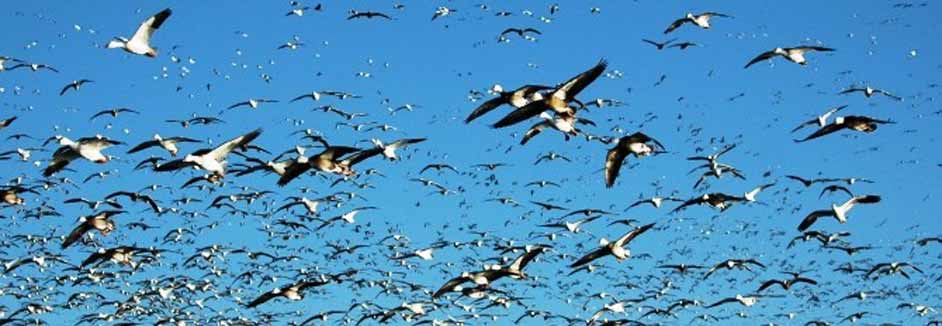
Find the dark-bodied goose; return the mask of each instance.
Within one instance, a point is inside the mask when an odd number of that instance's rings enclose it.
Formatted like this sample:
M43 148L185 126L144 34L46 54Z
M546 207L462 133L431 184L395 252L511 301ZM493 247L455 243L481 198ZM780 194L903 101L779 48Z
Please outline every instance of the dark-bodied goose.
M760 54L745 65L744 68L748 68L752 65L759 62L771 59L777 56L780 56L794 63L801 65L806 65L807 61L805 57L805 53L814 51L823 52L830 52L835 51L834 49L820 46L798 46L800 47L784 48L780 47Z
M663 152L665 149L661 143L641 132L637 132L633 134L619 138L617 144L607 152L605 163L605 177L606 187L611 188L619 174L622 165L626 157L630 154L638 158L648 156L657 153L658 149Z
M224 176L226 171L226 158L230 152L246 146L261 134L262 129L257 129L250 132L232 139L224 143L213 149L202 149L187 155L183 158L158 165L154 170L160 172L173 171L189 167L197 167L219 176Z
M664 34L668 34L679 28L685 24L689 23L697 26L703 29L711 29L710 20L713 17L717 17L732 18L731 16L719 13L713 12L705 12L700 14L695 15L691 13L687 13L685 17L675 20L664 32Z
M143 142L128 151L129 154L135 153L151 147L159 146L171 154L171 156L177 156L179 150L176 144L181 143L199 143L202 141L184 137L176 137L162 138L159 134L155 134L152 140Z
M78 91L81 86L88 83L93 83L94 81L87 79L80 79L82 80L77 80L70 83L63 87L60 92L60 96L62 96L68 91L71 89L77 91Z
M505 91L501 85L495 84L491 91L497 94L497 97L491 99L481 104L465 119L465 124L470 122L502 105L507 104L512 106L517 109L521 108L530 103L532 94L540 91L549 89L552 87L540 85L525 85L511 91Z
M55 136L61 146L56 150L48 167L44 170L43 175L48 177L63 169L72 161L81 158L100 164L104 164L110 161L110 157L101 153L101 151L115 145L123 144L122 142L111 140L101 136L80 138L76 142L62 136Z
M614 256L618 262L620 262L630 257L631 251L623 246L626 245L639 235L652 228L656 224L652 223L633 229L615 241L611 242L604 238L599 241L600 247L593 251L585 255L569 266L575 268L587 264L599 258L609 255Z
M774 285L778 285L787 292L793 285L800 283L805 283L817 286L818 282L812 279L800 276L800 273L785 273L790 274L792 278L783 280L773 279L763 282L757 290L756 292L761 292L766 289Z
M115 229L115 224L110 218L115 215L125 213L125 211L117 210L110 210L88 216L83 216L79 218L79 225L74 228L64 239L61 245L61 249L65 249L80 239L87 232L91 230L98 230L102 236L106 236Z
M879 124L894 124L895 122L888 120L881 120L872 118L865 116L846 116L842 117L836 117L834 122L817 130L810 135L802 139L796 139L795 142L804 142L830 134L841 130L846 129L867 133L871 133L877 130Z
M533 93L538 96L530 103L510 113L493 125L494 128L503 128L520 122L536 116L545 111L552 110L557 113L575 115L575 110L570 107L570 102L573 102L578 94L599 77L607 68L607 63L603 58L597 65L561 84L544 96L539 93Z
M672 214L684 209L687 207L694 205L708 205L718 209L722 212L730 208L736 202L746 201L746 198L719 193L709 193L688 200L671 211Z
M0 130L2 130L10 126L17 118L17 116L12 116L12 117L1 120L0 121Z
M108 49L119 48L133 54L144 55L153 58L157 57L157 49L152 47L150 43L150 39L156 31L172 13L171 9L167 8L143 21L133 36L129 39L121 37L116 37L107 44Z
M741 269L749 271L752 271L749 265L754 265L763 268L767 267L765 265L754 259L728 259L724 261L717 264L712 267L704 274L703 279L705 280L715 272L720 269L726 269L730 270L737 269Z
M657 50L662 50L666 47L671 43L677 40L676 38L662 42L658 42L646 39L642 39L642 42L650 44L656 47Z
M847 222L847 213L857 204L871 204L880 202L881 198L880 196L872 195L865 195L861 196L857 196L850 199L841 205L832 204L830 209L824 210L816 210L806 216L799 225L797 229L802 232L806 230L817 221L820 217L834 217L839 223L843 224Z

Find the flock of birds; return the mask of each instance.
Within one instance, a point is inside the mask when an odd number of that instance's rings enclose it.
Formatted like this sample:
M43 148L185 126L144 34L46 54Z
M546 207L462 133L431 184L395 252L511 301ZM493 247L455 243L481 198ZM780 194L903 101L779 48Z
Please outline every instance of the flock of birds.
M550 81L534 81L509 89L496 84L487 92L473 91L465 120L448 121L449 128L473 135L472 126L494 115L493 129L513 129L519 138L495 162L463 164L433 153L434 137L389 138L390 133L417 134L391 125L396 115L420 115L434 109L411 104L388 108L390 120L365 122L385 113L344 111L341 104L370 97L336 90L306 92L289 100L252 98L229 105L220 112L166 120L160 130L174 130L174 136L112 138L102 135L70 135L62 128L51 136L18 127L21 114L0 118L0 161L9 180L0 190L4 228L0 242L0 325L74 324L79 325L269 325L406 323L416 325L512 324L661 325L689 324L748 325L942 325L936 309L942 272L938 263L926 264L919 256L942 249L942 237L930 235L897 241L887 253L846 231L883 200L875 179L764 173L757 184L729 158L745 143L714 139L691 152L658 140L664 131L601 131L613 122L588 119L601 109L626 106L623 100L584 97L597 83L609 83L610 65L604 58L585 70ZM395 218L382 218L385 204L371 196L407 196L415 186L428 194L411 200L420 211L429 197L461 200L454 211L467 211L478 205L500 205L499 215L468 219L451 216L441 228L426 223L420 236L403 233ZM794 143L814 141L866 142L870 134L902 132L894 120L857 113L844 116L844 104L798 124L790 133L817 128ZM297 129L284 139L275 126L236 127L222 118L228 111L327 102L310 113L339 120L333 130ZM160 29L173 24L173 10L165 9L145 18L130 37L115 37L101 47L125 51L129 61L159 59ZM648 169L655 157L685 155L695 179L692 191L666 191L656 182L649 188L624 176L632 169ZM707 248L710 259L693 259L693 247L712 237L734 206L754 206L789 222L790 228L764 232L761 220L740 221L725 234L736 238L733 248ZM776 47L745 61L744 69L779 59L795 64L775 69L801 69L812 60L837 60L838 50L816 44ZM587 208L565 194L579 191L576 182L608 191L645 191L648 195L621 203ZM719 29L734 16L717 12L690 13L669 23L663 34ZM7 81L27 72L68 72L24 58L0 56L0 78ZM123 118L149 116L148 111L122 107L95 112L88 120L119 124ZM405 5L394 5L391 12L350 10L345 20L395 20ZM838 95L883 96L901 105L907 100L886 90L852 84ZM531 162L521 160L510 148L529 146L537 139L554 148ZM508 27L497 36L500 44L515 36L531 42L545 33L533 27ZM437 7L430 20L454 19L460 13L494 10L483 5L459 9ZM80 78L57 90L60 96L79 96L97 82ZM330 12L326 6L291 3L286 17ZM659 50L700 47L696 42L641 40ZM515 180L502 172L517 165L534 171L541 180ZM356 135L380 135L341 145L332 140L347 127ZM508 213L503 230L484 230L475 219L494 219ZM741 193L710 191L714 184L751 182ZM554 180L554 169L581 170L592 177ZM808 191L820 204L810 209L788 202ZM143 187L119 182L124 174L146 175L151 184ZM564 14L556 4L535 12L546 22ZM192 127L217 131L222 138L208 139L186 135ZM761 254L750 250L759 241L779 252ZM112 193L99 198L84 197L96 186ZM641 210L664 217L630 218L625 214ZM899 311L891 314L869 306L876 300ZM44 225L45 233L23 233L27 225ZM383 172L404 169L406 162L421 162L417 171ZM62 207L82 209L82 217L63 215ZM819 153L795 143L807 155L850 155L846 153ZM267 188L243 185L253 175ZM290 42L277 49L296 49L304 43ZM691 210L714 218L688 218ZM374 191L378 182L395 186ZM411 238L438 237L436 241L415 241ZM840 163L852 166L860 162L844 158ZM499 11L493 16L513 16L515 12ZM776 313L752 314L759 307ZM59 119L85 119L74 113Z

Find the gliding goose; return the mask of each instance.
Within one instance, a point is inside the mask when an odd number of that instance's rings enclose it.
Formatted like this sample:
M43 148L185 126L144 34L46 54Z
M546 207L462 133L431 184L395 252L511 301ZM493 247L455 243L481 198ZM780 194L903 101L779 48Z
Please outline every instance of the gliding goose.
M257 129L248 133L232 139L220 145L214 149L202 149L187 155L182 159L171 161L157 166L154 170L160 172L173 171L188 167L197 167L208 171L213 174L220 176L224 176L226 171L226 158L229 153L238 148L241 148L246 146L261 134L262 129Z
M53 155L52 160L42 174L48 177L63 169L72 161L79 158L84 158L95 163L104 164L110 161L110 157L101 153L101 151L112 146L122 144L122 142L111 140L101 136L82 138L74 141L62 136L53 137L58 140L61 146Z
M760 54L745 65L743 69L748 68L752 65L759 62L771 59L777 56L780 56L794 63L801 65L806 65L807 61L805 57L805 53L814 51L823 52L830 52L835 51L834 49L820 46L798 46L800 47L786 48L782 48L780 47Z
M880 196L872 195L865 195L861 196L857 196L850 199L840 206L832 204L830 209L826 210L818 210L814 211L805 217L798 227L798 230L803 232L816 222L821 217L834 217L839 223L843 224L847 222L847 213L857 204L871 204L880 202L881 198Z
M690 13L686 13L685 17L675 20L664 32L664 34L668 34L679 28L685 24L688 23L695 25L704 29L711 29L710 20L713 17L717 17L732 18L731 16L719 13L713 12L705 12L697 15Z
M559 85L553 90L546 97L540 96L532 102L510 113L493 125L494 128L503 128L520 122L538 115L543 112L548 110L552 110L557 113L575 115L575 110L570 106L570 102L575 101L576 96L590 84L596 80L607 68L607 61L601 60L597 65L582 73Z

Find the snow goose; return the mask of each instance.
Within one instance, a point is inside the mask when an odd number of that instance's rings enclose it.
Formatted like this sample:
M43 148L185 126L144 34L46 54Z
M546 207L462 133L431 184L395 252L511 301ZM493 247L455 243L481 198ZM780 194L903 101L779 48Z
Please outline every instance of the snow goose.
M745 65L744 68L748 68L752 65L759 62L771 59L777 56L781 56L789 61L802 65L806 65L807 61L805 57L805 53L814 51L823 52L830 52L835 51L834 49L820 46L798 46L800 47L786 48L782 48L780 47L760 54Z
M674 31L684 25L688 23L693 24L704 29L710 29L711 27L710 21L712 17L716 17L733 18L730 16L725 14L713 12L705 12L700 14L695 15L691 13L687 13L684 17L676 20L664 31L664 34L668 34Z
M864 94L867 99L873 96L878 94L883 95L897 101L902 101L903 98L890 93L884 90L880 89L873 88L869 86L864 87L851 87L840 92L839 95L844 95L859 92Z
M171 156L176 156L179 150L176 144L181 143L199 143L202 141L184 137L176 137L162 138L159 134L155 134L152 140L143 142L126 152L129 154L135 153L151 147L159 146L171 154Z
M842 105L837 107L829 109L828 111L821 115L820 115L813 119L804 122L799 125L791 131L793 133L807 126L816 125L820 128L826 126L830 117L834 114L842 110L849 105Z
M620 262L630 257L631 251L624 247L624 246L631 242L637 236L652 228L656 224L652 223L634 229L625 234L614 242L609 242L607 239L603 238L599 241L599 248L585 255L569 266L575 268L589 263L599 258L609 255L613 256Z
M115 48L119 48L133 54L144 55L153 58L157 57L157 49L150 46L150 39L156 31L172 13L171 9L167 8L143 21L133 36L129 39L121 37L116 37L107 44L107 48L111 49Z
M261 134L262 129L257 129L250 132L232 139L220 145L214 149L202 149L187 155L182 159L171 161L157 166L154 170L160 172L173 171L188 167L197 167L206 170L215 175L224 176L226 169L226 156L235 149L247 146L247 145Z
M110 161L110 157L101 153L101 150L124 143L100 136L81 138L76 141L74 141L62 136L53 137L59 141L60 146L53 155L52 160L42 174L47 177L52 175L62 170L72 161L81 158L100 164L106 163Z
M798 230L803 232L816 222L820 217L834 217L839 223L843 224L847 222L847 213L857 204L871 204L880 202L881 198L880 196L872 195L865 195L861 196L857 196L850 199L841 205L832 204L830 209L824 210L816 210L806 216L802 221L798 227Z

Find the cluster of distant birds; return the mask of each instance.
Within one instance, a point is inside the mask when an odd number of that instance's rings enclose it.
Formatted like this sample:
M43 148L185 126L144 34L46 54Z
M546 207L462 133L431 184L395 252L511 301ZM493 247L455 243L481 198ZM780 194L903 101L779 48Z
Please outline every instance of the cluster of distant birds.
M918 295L915 284L902 288L859 286L863 282L899 277L893 282L925 282L929 289L942 280L936 265L926 266L893 252L888 260L844 262L822 256L811 266L800 267L783 260L774 265L763 258L734 257L690 263L688 243L659 243L670 250L661 257L631 252L633 243L673 229L668 223L623 218L608 208L569 209L566 201L529 201L529 205L506 196L484 200L511 207L533 206L525 215L564 214L544 222L523 221L532 232L526 239L505 238L466 224L437 234L462 232L467 240L454 240L454 236L423 245L392 228L376 231L377 222L359 223L356 216L383 208L363 196L371 177L386 177L376 164L361 171L354 169L375 156L392 162L413 159L427 138L369 139L366 147L332 144L327 135L307 128L290 134L305 143L275 154L255 143L266 134L261 128L231 134L231 138L193 151L205 141L187 136L155 136L129 147L128 155L158 150L170 157L151 156L124 173L200 171L179 187L200 195L182 196L161 181L137 191L117 190L98 200L81 197L83 187L69 177L91 164L114 165L109 149L127 143L100 135L72 139L61 134L46 138L41 147L18 148L0 153L0 161L32 161L32 152L44 152L51 143L59 145L42 164L41 178L24 169L7 173L24 175L0 187L3 215L9 224L0 243L2 267L0 302L14 302L20 305L0 308L0 325L64 324L44 316L72 310L77 324L244 325L338 323L409 323L417 325L511 324L670 325L689 315L691 324L742 324L752 306L778 298L801 297L808 312L799 313L782 307L777 315L762 316L765 325L835 325L863 321L871 325L942 325L932 303L910 301ZM495 84L492 98L483 101L463 120L467 125L504 106L511 109L491 126L498 130L531 121L519 139L522 147L544 132L558 132L566 142L580 138L607 146L600 183L615 189L628 161L667 154L667 145L641 131L615 136L593 134L585 129L601 124L582 117L590 106L621 106L618 100L581 101L578 96L609 70L606 59L555 85L527 84L510 90ZM806 213L793 230L781 230L771 236L784 251L806 242L818 242L820 250L843 252L850 256L877 248L851 245L849 232L826 232L822 220L833 219L829 227L850 223L849 214L853 207L880 204L881 195L858 193L854 185L876 182L866 178L809 178L789 174L784 177L801 190L823 184L818 199L843 193L843 202ZM467 176L494 188L519 187L533 193L564 187L563 181L539 180L517 185L497 182L496 174L512 164L500 162L472 165L473 173L449 163L429 162L410 180L432 190L428 195L465 196L472 182L452 188L428 175L452 180ZM700 205L722 214L736 205L774 205L758 196L780 182L767 182L737 194L709 192L685 198L657 195L632 202L624 211L676 203L667 214L674 216ZM791 133L810 127L818 128L795 142L805 142L846 130L869 133L895 121L859 115L840 115L846 104L800 123ZM267 243L255 249L218 244L196 247L202 234L220 227L220 220L236 216L262 218L259 235ZM110 246L113 235L161 228L129 217L136 206L163 220L165 215L210 219L208 224L189 223L169 229L158 246L139 246L140 241ZM730 176L744 181L746 173L724 159L738 146L730 143L710 154L690 156L697 178L692 189L705 189L708 182ZM130 38L116 37L104 46L138 56L159 57L151 39L173 14L169 8L145 19ZM60 215L57 203L44 199L53 193L68 197L61 204L88 208L69 231L45 235L16 232L20 225L34 219L44 223ZM714 298L691 298L680 284L697 288L716 275L724 275L732 291L755 279L758 271L774 269L787 277L762 280L740 294L721 296L727 289L713 289ZM912 319L879 321L883 314L862 308L839 316L830 310L847 301L867 302L868 298L898 301L896 309L911 311ZM805 45L771 49L749 60L744 68L776 58L806 66L808 53L836 51L825 46ZM327 105L315 109L333 114L354 131L397 130L388 123L358 123L369 114ZM663 33L667 35L687 26L711 30L711 18L733 18L723 13L706 12L675 19ZM344 242L326 242L319 248L298 248L279 243L330 231L350 238ZM50 66L0 55L0 77L21 69L60 71ZM308 182L294 181L312 175L358 189L318 195ZM354 93L328 90L303 93L289 101L317 102L330 97L339 101L362 98ZM224 122L217 114L165 121L183 127L217 128ZM544 305L526 287L545 292L585 313L570 314ZM231 180L254 174L274 175L275 188L256 189ZM878 88L851 86L839 94L881 95L900 102L903 98ZM618 238L592 240L588 227L604 220ZM124 107L98 111L90 119L148 114ZM224 111L281 103L276 99L254 98L229 105ZM499 42L514 34L526 39L543 34L538 29L511 27L499 34ZM643 40L658 50L698 46L693 42ZM352 10L346 19L395 19L384 12ZM331 293L354 297L345 309L323 310L321 302L336 304ZM294 2L286 17L324 11L324 5L306 6ZM415 283L414 274L431 275L434 268L448 275L435 284ZM528 273L530 265L543 265L554 273L584 276L568 281L543 273ZM62 87L60 97L95 84L91 79L79 79ZM532 165L574 160L553 150L540 156ZM651 259L658 261L652 270L605 269ZM574 289L602 280L616 292L591 293ZM457 251L464 262L435 262L434 251ZM901 245L916 248L942 243L942 237L929 236ZM107 170L84 177L81 184L107 178L119 170ZM16 129L17 116L0 120L0 133ZM742 228L742 241L763 241L750 227ZM438 6L431 19L442 19L459 11ZM29 133L6 136L6 145L32 137ZM85 258L74 262L67 251L82 251ZM407 104L390 112L413 111L418 105ZM204 210L187 208L205 200L210 203ZM822 275L833 273L842 281L822 280ZM644 289L636 297L623 294L630 289ZM547 12L556 16L561 6L553 4ZM486 258L483 248L493 248L494 257Z

